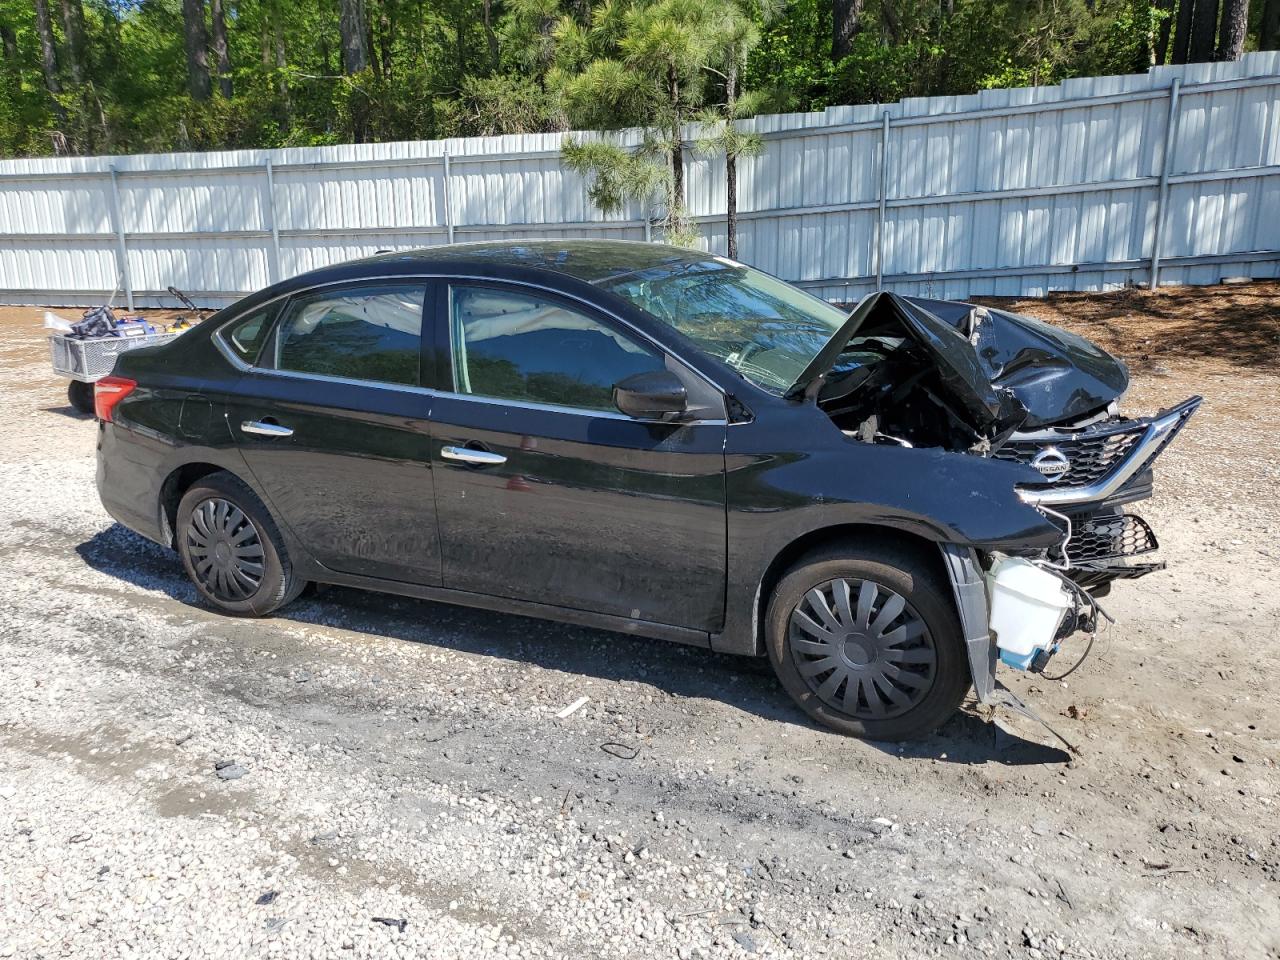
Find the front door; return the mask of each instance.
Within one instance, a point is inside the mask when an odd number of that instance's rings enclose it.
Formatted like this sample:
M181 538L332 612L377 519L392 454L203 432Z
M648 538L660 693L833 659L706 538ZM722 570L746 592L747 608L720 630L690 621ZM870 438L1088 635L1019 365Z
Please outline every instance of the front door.
M441 570L429 441L432 396L422 377L423 306L426 288L421 281L352 285L291 297L254 367L242 377L227 408L229 427L274 513L318 562L339 572L439 586Z
M456 282L439 301L451 345L452 392L440 391L433 406L433 461L446 587L700 630L717 631L723 618L726 548L724 465L725 422L723 399L718 391L638 336L577 302L520 287ZM612 384L632 374L666 366L687 379L699 408L697 421L679 424L640 422L624 415L612 405Z

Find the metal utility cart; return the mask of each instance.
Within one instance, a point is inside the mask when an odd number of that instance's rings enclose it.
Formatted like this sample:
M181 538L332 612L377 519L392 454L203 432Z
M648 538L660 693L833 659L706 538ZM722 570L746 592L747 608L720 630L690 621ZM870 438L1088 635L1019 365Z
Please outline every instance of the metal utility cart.
M191 316L180 316L164 331L85 337L58 332L49 335L53 372L69 379L68 400L75 409L86 414L94 413L94 383L109 374L121 353L166 342L179 335L200 319L201 312L188 297L172 285L166 290L190 312ZM110 320L109 327L122 331L125 325L119 325L109 304L104 308L98 308L85 314L87 319L92 314L104 314Z
M54 334L49 337L53 370L58 375L69 378L68 400L75 409L90 415L94 410L94 383L111 372L117 357L124 352L169 341L184 332L179 331L131 336L110 336L91 339L84 339L62 334Z

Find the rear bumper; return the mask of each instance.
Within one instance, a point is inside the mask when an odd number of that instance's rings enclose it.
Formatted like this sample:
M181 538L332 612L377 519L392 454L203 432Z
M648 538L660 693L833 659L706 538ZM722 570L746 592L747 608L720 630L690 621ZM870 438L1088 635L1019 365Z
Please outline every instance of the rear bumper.
M96 482L100 500L111 517L124 526L148 539L167 547L172 546L166 536L160 508L160 483L165 475L164 462L169 452L168 445L112 423L98 423Z

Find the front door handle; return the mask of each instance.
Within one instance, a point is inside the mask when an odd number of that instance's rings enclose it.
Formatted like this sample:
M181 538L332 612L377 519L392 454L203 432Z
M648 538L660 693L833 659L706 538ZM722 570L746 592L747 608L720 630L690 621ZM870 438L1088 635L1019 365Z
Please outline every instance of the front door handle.
M479 466L493 466L505 463L507 459L505 456L485 450L474 449L452 446L444 446L441 451L443 458Z
M242 432L274 438L283 438L292 436L294 431L292 429L273 422L263 421L244 421L241 425Z

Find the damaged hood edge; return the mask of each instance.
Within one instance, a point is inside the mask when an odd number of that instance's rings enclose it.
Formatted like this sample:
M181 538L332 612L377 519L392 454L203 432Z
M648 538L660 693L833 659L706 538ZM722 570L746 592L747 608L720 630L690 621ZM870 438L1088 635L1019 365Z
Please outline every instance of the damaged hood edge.
M886 291L867 296L800 375L787 397L815 396L824 378L860 329L873 317L877 328L884 322L876 315L890 310L898 325L934 359L943 385L965 420L981 435L990 436L1024 427L1030 428L1057 423L1100 410L1119 397L1128 386L1128 372L1123 363L1085 339L1034 319L960 302L903 297Z

